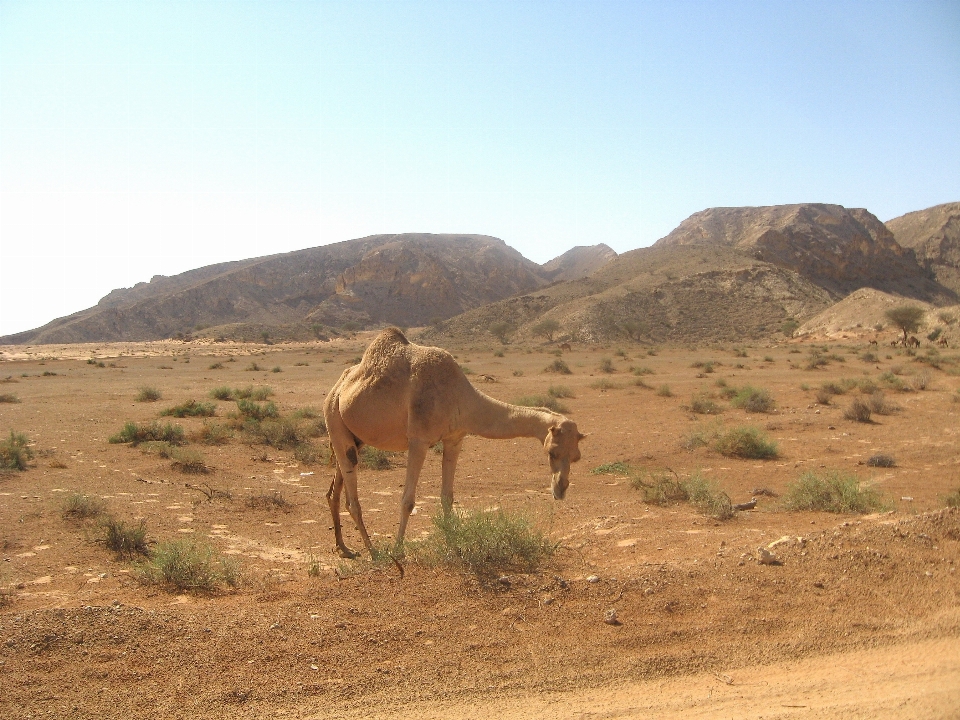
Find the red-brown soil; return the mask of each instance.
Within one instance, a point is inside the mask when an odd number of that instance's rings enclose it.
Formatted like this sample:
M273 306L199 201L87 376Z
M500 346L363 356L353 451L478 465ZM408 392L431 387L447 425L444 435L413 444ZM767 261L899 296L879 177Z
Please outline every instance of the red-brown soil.
M405 562L404 569L336 558L326 502L329 468L297 464L291 453L234 439L220 448L196 445L214 471L204 476L183 475L158 456L106 442L127 420L154 420L161 409L191 399L204 400L215 386L270 385L283 412L322 405L324 393L365 344L360 340L285 346L155 344L5 348L0 390L22 402L0 404L0 430L27 433L36 455L29 470L0 475L0 581L7 602L0 610L0 716L105 718L442 717L713 717L953 717L960 702L960 587L955 570L960 550L960 512L944 508L946 495L960 488L960 379L950 355L936 368L886 347L871 363L860 360L853 340L831 346L828 366L804 371L808 346L750 347L742 358L729 348L663 349L656 355L626 344L626 360L609 348L576 347L564 355L573 375L544 375L551 347L465 347L454 351L461 363L498 381L478 385L487 393L508 401L565 384L577 397L563 400L587 438L565 502L551 500L546 459L534 440L466 440L455 488L458 503L469 510L497 506L529 512L560 546L542 570L487 584L462 573ZM103 496L118 519L145 519L150 541L200 536L243 562L239 588L211 595L178 595L138 582L134 565L105 549L95 526L62 518L62 498L73 490ZM782 497L758 496L758 507L721 523L687 505L647 506L626 477L589 471L614 461L712 478L738 503L765 487ZM785 511L780 503L787 485L807 469L853 472L882 491L890 510L867 516ZM865 425L843 419L850 394L818 406L813 392L826 380L873 377L893 369L908 384L927 374L926 390L886 394L901 409ZM692 430L757 425L780 444L780 458L766 461L728 459L705 446L690 452L680 445ZM361 472L361 497L368 528L386 540L396 528L404 458L394 457L392 470ZM724 412L714 419L690 413L693 392L716 392L718 380L769 389L779 404L775 415L749 415L717 397ZM439 455L429 454L407 537L427 534L439 502ZM292 504L288 511L250 509L246 497L278 490ZM757 549L785 537L774 549L782 565L760 565ZM139 386L155 386L164 396L156 404L133 401ZM209 500L187 483L231 492L234 499ZM895 457L892 469L860 465L877 452ZM634 385L629 367L648 367L647 388ZM360 545L349 517L345 515L347 543ZM602 376L617 386L604 391L590 387ZM598 370L602 358L612 358L617 373ZM282 372L244 371L253 362ZM190 432L202 420L175 420ZM308 575L311 558L322 568L318 577ZM603 622L612 607L621 624ZM86 363L95 350L105 367ZM693 363L715 361L712 374Z

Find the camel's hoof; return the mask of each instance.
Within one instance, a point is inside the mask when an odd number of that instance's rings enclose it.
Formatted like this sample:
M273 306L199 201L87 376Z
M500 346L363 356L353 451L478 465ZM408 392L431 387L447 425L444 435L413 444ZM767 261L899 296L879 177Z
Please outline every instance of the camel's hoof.
M342 557L346 559L356 559L360 555L356 552L352 551L344 546L338 547L338 554Z

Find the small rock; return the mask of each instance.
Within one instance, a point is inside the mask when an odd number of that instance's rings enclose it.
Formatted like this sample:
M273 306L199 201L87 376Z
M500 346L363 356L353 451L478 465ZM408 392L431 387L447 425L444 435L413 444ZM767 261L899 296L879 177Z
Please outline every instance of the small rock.
M501 585L507 588L511 587L511 582L507 576L500 576L497 582Z
M744 503L733 504L733 510L742 511L751 510L755 508L757 503L756 496L749 501Z
M790 544L794 539L790 536L783 536L778 539L768 544L767 548L771 550L780 545Z
M651 596L655 593L654 592L653 588L648 587L643 590L644 595L647 596Z
M596 575L590 575L586 578L586 582L594 584L599 582L600 578Z
M758 557L760 564L767 565L780 565L780 560L776 555L765 547L762 546L758 548Z
M621 624L617 617L617 613L615 608L610 608L605 611L604 618L604 622L607 624L616 626Z

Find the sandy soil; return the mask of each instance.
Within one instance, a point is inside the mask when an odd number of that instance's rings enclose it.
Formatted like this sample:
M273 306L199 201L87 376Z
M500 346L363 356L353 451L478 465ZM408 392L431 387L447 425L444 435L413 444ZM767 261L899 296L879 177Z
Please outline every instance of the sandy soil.
M455 350L485 392L508 401L562 384L577 396L562 401L588 437L565 502L550 498L546 460L534 440L467 440L456 481L457 502L467 509L500 506L532 515L561 546L549 564L534 574L508 573L503 583L407 562L403 578L395 566L343 561L335 555L325 499L329 469L297 462L291 452L246 443L240 435L224 446L197 445L213 472L200 476L182 474L157 455L106 442L128 420L154 420L161 409L190 399L203 400L214 386L270 385L282 411L321 406L325 391L365 343L362 338L335 344L256 346L167 344L2 348L0 394L14 394L20 403L0 403L0 429L27 433L37 454L29 470L0 476L0 688L2 717L490 717L838 717L955 717L960 683L959 512L944 509L944 497L960 487L958 366L948 360L938 369L887 347L865 363L853 342L831 345L829 365L804 371L808 346L752 347L744 358L731 348L663 349L651 356L642 348L576 348L564 356L574 374L560 377L541 372L554 358L548 348L466 347ZM62 518L63 497L77 490L105 497L111 514L128 522L144 518L151 541L195 536L243 562L240 588L211 595L179 595L138 582L135 565L105 549L97 525ZM720 523L688 505L647 506L625 476L590 472L616 460L653 471L669 468L682 477L700 471L740 503L757 494L757 508ZM780 495L806 469L853 472L882 491L890 510L865 516L784 511L780 498L754 493L762 487ZM814 391L825 381L879 376L887 371L926 390L886 394L899 409L866 425L842 418L850 394L818 406ZM779 442L780 458L766 461L727 459L707 447L683 449L684 438L740 424L754 424ZM360 493L369 529L386 541L396 528L404 458L395 456L391 470L362 472ZM717 393L717 381L768 388L779 404L776 414L749 415L717 397L725 412L712 418L690 412L694 392ZM426 535L439 502L439 456L429 456L407 537ZM290 502L286 509L251 509L245 499L278 491ZM164 395L158 403L134 402L139 387L154 386ZM877 452L895 457L895 468L874 468L861 464ZM757 548L772 543L781 565L759 565ZM634 385L630 367L647 367L646 388ZM602 358L612 358L617 372L607 376L598 370ZM210 501L195 485L232 494ZM603 376L616 386L605 391L590 386ZM360 544L347 516L347 543ZM203 420L177 420L189 433ZM234 404L220 402L220 422ZM613 608L621 624L603 622ZM713 373L693 364L714 360Z

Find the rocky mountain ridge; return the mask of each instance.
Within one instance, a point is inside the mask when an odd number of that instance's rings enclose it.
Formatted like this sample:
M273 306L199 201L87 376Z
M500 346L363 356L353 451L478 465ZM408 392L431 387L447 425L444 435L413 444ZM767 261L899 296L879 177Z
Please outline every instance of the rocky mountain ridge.
M899 244L893 232L868 211L824 204L709 209L694 214L654 245L618 255L606 245L578 246L540 267L499 239L481 235L437 235L418 233L379 235L283 254L215 265L109 293L96 306L30 331L0 338L0 343L38 343L158 339L195 332L238 339L277 337L321 338L336 328L376 327L381 325L428 326L422 338L441 342L452 337L475 338L494 322L509 322L518 338L532 337L533 326L545 316L559 321L564 337L586 341L629 339L654 342L751 339L778 333L781 326L800 323L862 287L939 306L956 305L960 279L957 236L960 202L906 215L889 222L909 247Z

